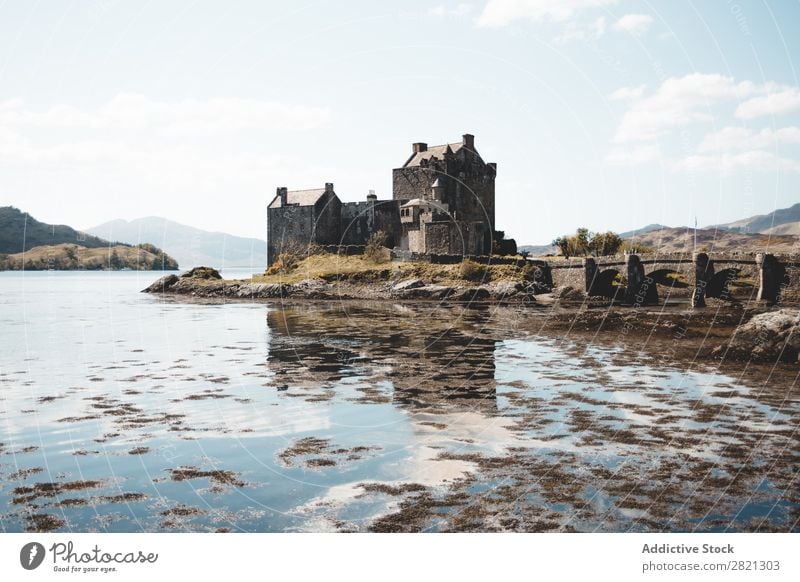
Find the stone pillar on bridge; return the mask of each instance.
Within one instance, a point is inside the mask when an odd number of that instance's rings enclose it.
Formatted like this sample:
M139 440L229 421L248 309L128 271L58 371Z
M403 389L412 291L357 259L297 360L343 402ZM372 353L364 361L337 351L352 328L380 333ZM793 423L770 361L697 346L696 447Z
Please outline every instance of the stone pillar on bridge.
M593 286L598 272L598 268L595 259L591 257L587 257L583 259L585 274L585 291L588 295L592 295Z
M713 261L711 261L706 253L701 252L693 254L693 258L695 265L695 285L692 297L692 308L706 307L705 298L706 288L708 283L714 274L714 270Z
M644 268L638 255L629 253L626 257L626 267L627 285L625 293L625 302L630 305L637 304L645 304L645 299L642 289L644 281Z
M757 300L766 302L773 304L779 301L783 275L780 263L773 254L762 254L760 253L756 255L756 261L759 272L759 288L757 296Z

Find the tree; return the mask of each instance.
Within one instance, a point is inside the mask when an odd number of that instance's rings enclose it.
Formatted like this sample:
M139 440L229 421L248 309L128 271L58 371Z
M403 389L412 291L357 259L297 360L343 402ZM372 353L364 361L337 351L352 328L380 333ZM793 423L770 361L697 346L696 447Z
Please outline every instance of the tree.
M554 240L552 244L560 249L562 255L567 258L572 256L585 255L589 253L590 248L589 244L590 234L589 230L585 228L579 228L574 235L565 235Z
M596 256L611 255L616 254L620 249L623 243L622 239L616 233L609 231L601 233L593 233L585 228L578 228L574 235L566 235L556 238L551 245L558 247L562 255L567 258L574 256L585 256L592 254Z
M592 253L596 256L604 256L617 254L622 246L623 240L618 234L611 231L601 233L593 233L589 241L589 247Z
M114 270L119 270L123 265L121 260L118 254L116 249L113 249L110 256L109 263L110 268Z

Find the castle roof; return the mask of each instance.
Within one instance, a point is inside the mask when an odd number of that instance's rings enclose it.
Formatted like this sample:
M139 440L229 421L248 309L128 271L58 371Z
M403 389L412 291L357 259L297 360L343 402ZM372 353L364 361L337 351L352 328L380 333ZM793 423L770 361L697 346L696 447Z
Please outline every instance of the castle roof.
M287 191L287 205L311 206L315 205L326 192L325 188L314 189ZM281 207L281 201L280 196L276 196L270 204L268 208L277 208Z
M424 151L414 153L410 159L405 163L403 167L410 167L419 166L422 160L429 160L434 157L441 159L443 159L448 150L453 154L462 148L464 143L460 142L456 143L446 144L429 147Z

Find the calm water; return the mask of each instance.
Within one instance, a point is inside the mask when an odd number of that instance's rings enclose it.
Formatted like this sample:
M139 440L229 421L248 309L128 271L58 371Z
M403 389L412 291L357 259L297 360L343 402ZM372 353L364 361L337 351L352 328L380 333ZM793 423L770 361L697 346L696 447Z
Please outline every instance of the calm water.
M539 336L541 314L529 315L510 308L473 309L381 304L191 304L137 293L154 279L154 273L44 273L0 273L0 526L3 530L112 531L356 531L387 528L393 514L411 529L610 531L797 529L798 407L795 370L778 368L726 374L691 363L659 366L653 354L577 337Z

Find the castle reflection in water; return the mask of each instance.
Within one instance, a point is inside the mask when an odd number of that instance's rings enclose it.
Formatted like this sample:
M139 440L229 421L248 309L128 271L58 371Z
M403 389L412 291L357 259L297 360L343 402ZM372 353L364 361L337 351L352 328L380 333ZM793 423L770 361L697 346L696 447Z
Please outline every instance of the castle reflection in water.
M396 404L414 408L446 405L448 409L462 405L472 408L494 407L496 403L495 368L496 342L485 329L490 314L484 309L447 308L434 306L373 305L338 303L326 304L295 304L270 307L267 314L268 342L267 367L280 389L306 396L310 392L322 399L339 383L355 376L367 384L366 391L374 396L389 397Z

